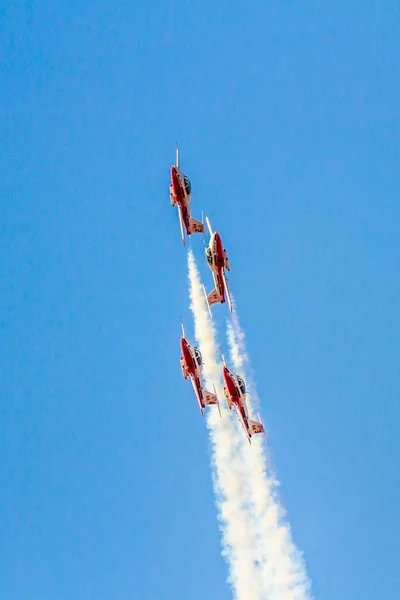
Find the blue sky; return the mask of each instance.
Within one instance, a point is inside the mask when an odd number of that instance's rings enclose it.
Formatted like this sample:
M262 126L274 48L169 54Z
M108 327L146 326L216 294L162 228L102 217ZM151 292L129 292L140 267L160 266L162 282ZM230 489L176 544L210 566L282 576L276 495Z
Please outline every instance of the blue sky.
M192 179L194 217L206 211L228 250L232 269L230 278L256 376L283 503L288 510L296 544L304 551L316 599L392 598L398 586L400 481L399 476L399 232L400 76L399 7L397 2L176 2L49 2L3 2L0 8L0 50L1 340L0 597L9 600L230 599L212 492L207 434L188 383L182 379L179 364L180 314L192 336L187 290L187 266L176 213L169 204L168 177L178 139L183 169ZM212 277L202 256L202 239L191 241L208 289ZM215 310L223 344L225 306Z

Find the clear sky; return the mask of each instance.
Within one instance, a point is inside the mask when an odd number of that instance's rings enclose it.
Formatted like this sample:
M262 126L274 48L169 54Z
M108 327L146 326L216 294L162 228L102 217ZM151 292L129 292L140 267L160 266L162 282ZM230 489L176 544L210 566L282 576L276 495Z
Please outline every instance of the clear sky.
M256 376L283 504L288 509L295 542L303 550L317 600L395 599L399 584L399 421L400 87L400 9L398 1L292 1L151 2L3 1L0 8L0 286L0 378L0 598L6 600L177 600L230 599L210 478L208 437L189 384L182 379L179 363L180 314L191 337L193 332L188 305L186 253L181 244L176 210L168 202L169 169L179 140L182 168L192 179L194 218L206 211L228 250L232 269L230 278ZM202 239L198 236L191 241L208 289L212 277L202 255ZM223 346L226 306L214 307Z

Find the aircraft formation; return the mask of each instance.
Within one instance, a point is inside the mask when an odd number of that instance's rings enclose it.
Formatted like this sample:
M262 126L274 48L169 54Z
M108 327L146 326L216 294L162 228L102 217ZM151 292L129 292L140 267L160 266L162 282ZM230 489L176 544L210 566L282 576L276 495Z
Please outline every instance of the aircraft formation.
M185 246L185 237L197 233L202 233L204 237L205 254L207 262L212 272L215 288L207 295L204 285L203 288L208 308L212 319L211 306L217 303L227 303L231 313L233 310L230 293L225 271L230 271L230 265L226 250L223 246L219 233L212 230L209 220L206 216L206 222L210 237L207 245L205 240L204 219L200 222L192 217L190 203L192 191L189 177L183 173L179 165L179 149L176 148L176 164L171 166L170 172L171 180L169 188L171 205L177 207L179 219L182 242ZM202 378L202 358L199 348L195 346L188 340L182 322L181 355L180 361L183 378L190 379L202 416L206 406L217 405L221 417L218 397L214 386L213 393L204 389ZM250 444L252 435L265 432L260 418L260 422L250 419L247 404L247 395L245 383L242 377L234 373L228 368L223 355L223 363L224 393L229 409L234 409Z

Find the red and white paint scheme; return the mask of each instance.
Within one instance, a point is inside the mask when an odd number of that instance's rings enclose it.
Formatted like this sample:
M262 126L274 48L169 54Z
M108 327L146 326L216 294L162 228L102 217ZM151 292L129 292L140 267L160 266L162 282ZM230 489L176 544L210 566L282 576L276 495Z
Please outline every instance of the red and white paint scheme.
M204 390L202 380L201 368L202 362L201 354L199 349L191 344L186 338L183 323L182 324L181 350L182 354L180 361L182 370L182 374L185 379L190 378L199 406L201 414L204 415L204 407L210 405L217 405L220 412L219 403L215 392L214 394Z
M232 304L229 291L228 282L225 274L225 270L230 271L230 265L226 250L222 244L221 238L218 232L213 232L211 226L209 219L206 216L206 221L210 236L210 240L205 252L207 261L213 275L215 287L208 295L205 293L207 301L209 307L216 303L223 303L227 300L230 312L232 312Z
M179 217L182 241L185 246L185 242L184 227L188 236L194 233L202 233L204 228L202 223L192 218L190 211L191 185L189 178L185 175L184 175L179 166L179 150L177 147L176 152L176 164L171 166L171 182L169 187L170 191L170 199L172 206L177 205Z
M244 380L240 376L233 373L228 369L224 357L222 357L224 362L223 375L225 383L224 392L229 409L233 406L239 418L249 442L250 444L252 435L265 432L264 428L261 422L254 421L249 418L248 410L246 404L246 389Z

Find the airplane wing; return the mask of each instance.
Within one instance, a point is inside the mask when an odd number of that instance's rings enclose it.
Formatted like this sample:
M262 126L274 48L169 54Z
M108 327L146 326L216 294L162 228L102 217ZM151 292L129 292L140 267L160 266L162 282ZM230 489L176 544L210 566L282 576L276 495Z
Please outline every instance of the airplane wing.
M202 221L203 232L202 230L203 236L203 238L204 248L206 252L207 247L205 235L204 228L204 213L202 212Z
M227 300L230 312L232 313L233 311L233 307L230 292L227 278L226 277L225 272L226 271L222 270L222 276L225 289L226 293Z
M250 444L251 442L251 436L246 425L246 422L240 410L239 411L235 404L234 406L240 422L242 426L247 438L249 442Z
M213 231L209 220L207 216L206 219L207 226L210 236L212 236Z
M221 410L219 401L216 390L214 383L213 385L214 393L216 400L216 404L217 404L220 417L221 419L222 417Z
M182 242L185 247L185 239L183 225L183 219L182 214L181 207L178 203L178 211L180 226L182 241Z
M204 414L204 410L203 412L204 406L199 389L195 380L192 376L191 379L191 380L194 392L199 405L200 411L203 416Z

